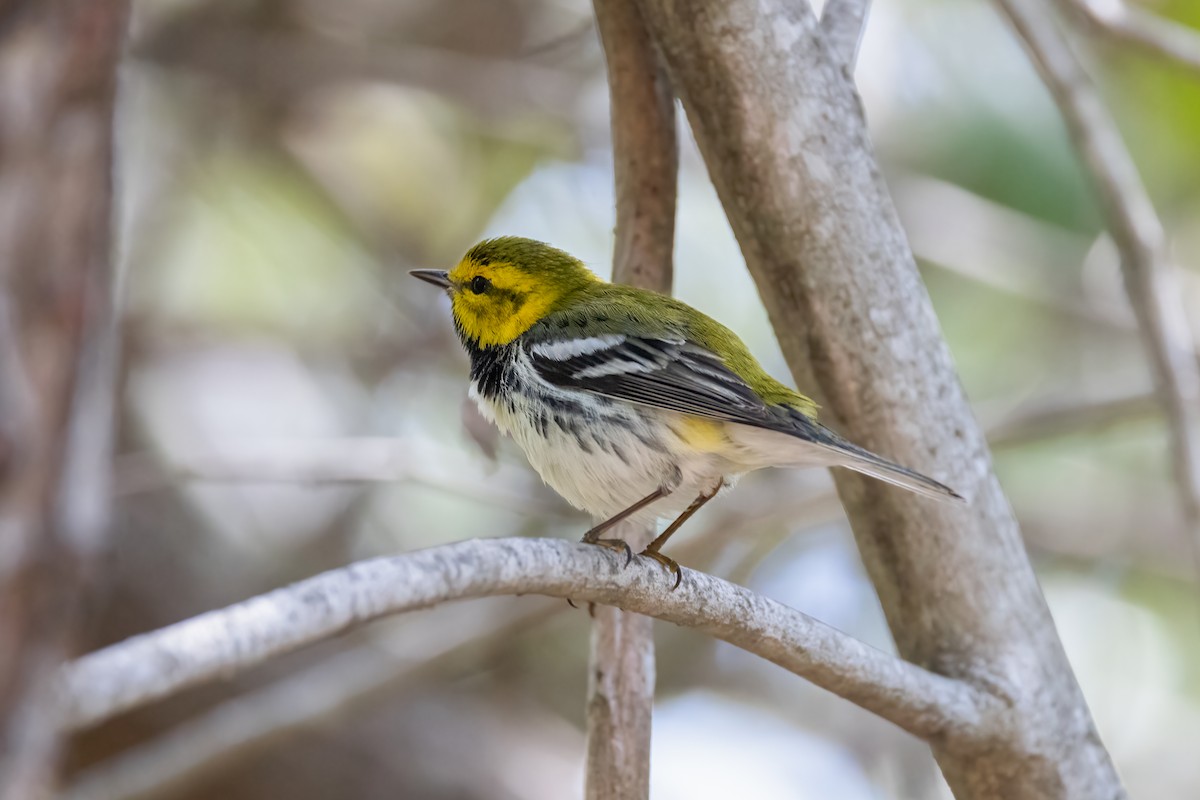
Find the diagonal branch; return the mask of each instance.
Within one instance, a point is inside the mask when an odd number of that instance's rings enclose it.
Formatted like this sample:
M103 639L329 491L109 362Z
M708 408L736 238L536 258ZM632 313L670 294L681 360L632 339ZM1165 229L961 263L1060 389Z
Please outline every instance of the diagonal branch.
M1182 497L1186 521L1196 543L1196 556L1200 560L1200 367L1193 354L1191 336L1177 272L1167 257L1164 231L1134 163L1112 119L1092 83L1044 7L1033 0L998 0L999 5L1013 24L1061 112L1069 135L1094 183L1105 220L1121 257L1127 292L1149 355L1160 397L1170 427L1174 470Z
M782 0L734 0L687 4L671 0L642 0L643 13L665 59L705 163L798 385L823 402L826 418L864 446L949 482L969 501L960 505L938 504L842 473L833 475L900 654L911 661L962 681L1003 701L1011 714L984 752L934 746L933 753L958 798L1015 798L1122 797L1120 782L1096 733L1021 542L1019 527L996 479L982 432L968 405L871 145L862 105L844 66L833 61L809 4Z
M1172 60L1189 69L1200 73L1200 31L1173 22L1140 8L1131 6L1122 0L1057 0L1065 14L1080 21L1096 34L1133 46L1151 55Z
M84 727L190 687L244 670L269 658L391 614L427 608L450 600L511 594L540 594L614 606L702 631L762 657L878 715L917 736L951 747L966 747L988 738L990 715L1002 713L998 704L970 687L889 655L793 609L707 574L687 570L677 591L656 563L637 558L627 569L607 550L553 539L478 539L354 564L97 651L74 662L62 674L65 726Z
M871 0L827 0L822 10L820 21L821 33L833 63L844 66L848 73L852 75L868 19Z
M494 649L568 609L565 603L529 603L506 615L472 613L472 623L442 626L440 636L415 636L406 628L384 638L334 655L277 682L219 704L156 737L86 770L61 792L61 800L124 800L169 797L217 772L248 762L299 731L316 729L399 692L428 684L436 676L443 679L466 652Z
M319 728L364 707L372 707L372 700L425 685L428 679L447 680L446 669L475 662L462 657L469 653L494 652L526 631L570 609L565 603L543 598L544 602L521 602L517 608L505 603L506 614L481 614L476 603L466 610L470 624L446 624L445 615L423 616L425 625L437 628L438 636L421 635L420 623L400 625L349 652L337 654L265 687L239 695L195 716L168 731L85 770L62 793L62 800L150 800L171 795L185 785L209 779L270 749L278 747L299 731ZM781 505L765 517L719 521L681 543L676 555L688 563L707 566L726 543L760 526L779 528L770 522L788 519L793 533L833 518L841 509L832 493ZM760 557L778 544L768 537L753 549Z

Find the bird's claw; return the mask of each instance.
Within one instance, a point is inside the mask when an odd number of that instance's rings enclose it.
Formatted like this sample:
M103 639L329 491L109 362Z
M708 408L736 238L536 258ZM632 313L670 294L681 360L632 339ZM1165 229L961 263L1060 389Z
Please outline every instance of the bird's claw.
M633 552L630 547L624 540L618 539L596 539L589 542L585 537L584 542L601 546L612 550L618 553L622 553L626 556L624 567L628 567L632 560L633 556Z
M679 564L673 559L655 550L647 549L638 554L654 560L664 567L667 571L675 576L675 581L671 589L672 592L679 587L682 579L682 570Z

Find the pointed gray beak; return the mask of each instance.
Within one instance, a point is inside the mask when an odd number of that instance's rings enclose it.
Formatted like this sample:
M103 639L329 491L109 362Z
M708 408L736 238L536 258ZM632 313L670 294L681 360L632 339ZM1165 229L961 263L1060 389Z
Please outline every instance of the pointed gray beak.
M420 269L410 270L409 274L421 280L444 289L449 289L451 285L447 272L443 270Z

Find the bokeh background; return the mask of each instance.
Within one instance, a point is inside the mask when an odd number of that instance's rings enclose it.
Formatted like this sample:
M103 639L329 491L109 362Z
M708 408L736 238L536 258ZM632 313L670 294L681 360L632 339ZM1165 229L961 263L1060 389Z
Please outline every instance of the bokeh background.
M466 400L466 361L452 333L446 299L404 274L412 267L447 267L484 235L517 234L550 240L607 274L614 217L606 82L589 4L581 0L142 0L137 3L118 119L125 329L116 486L118 501L106 596L90 610L86 647L98 647L357 559L479 536L579 536L587 521L542 486L516 449L482 422ZM1015 40L988 4L977 0L877 0L856 72L877 147L966 389L993 442L997 469L1019 517L1056 621L1100 729L1133 796L1171 800L1200 795L1200 586L1168 470L1167 432L1150 396L1151 380L1124 298L1116 257L1053 107ZM464 603L385 622L115 720L74 740L67 779L76 798L411 798L425 800L560 800L581 794L588 617L560 603L529 597ZM658 800L724 798L948 798L928 748L887 724L771 665L695 633L660 624L651 794ZM890 636L825 473L759 473L703 511L673 543L681 562L738 581L890 651ZM1107 45L1079 40L1167 224L1193 309L1200 308L1200 78ZM789 376L689 133L683 130L675 292L735 328L778 378ZM1155 10L1200 27L1200 3L1168 0Z

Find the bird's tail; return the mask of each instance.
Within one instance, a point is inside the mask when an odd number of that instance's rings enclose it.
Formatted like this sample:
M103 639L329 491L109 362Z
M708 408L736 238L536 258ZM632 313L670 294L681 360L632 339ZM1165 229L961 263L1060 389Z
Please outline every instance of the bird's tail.
M849 442L830 432L829 440L821 443L831 457L830 465L847 468L927 497L943 500L965 501L963 497L947 486L934 479L884 458Z
M758 455L749 459L747 466L751 469L768 466L810 467L815 466L847 468L930 498L963 502L964 498L947 486L914 470L900 465L852 443L798 409L787 409L787 416L776 425L761 427L735 426L736 440L743 452Z

